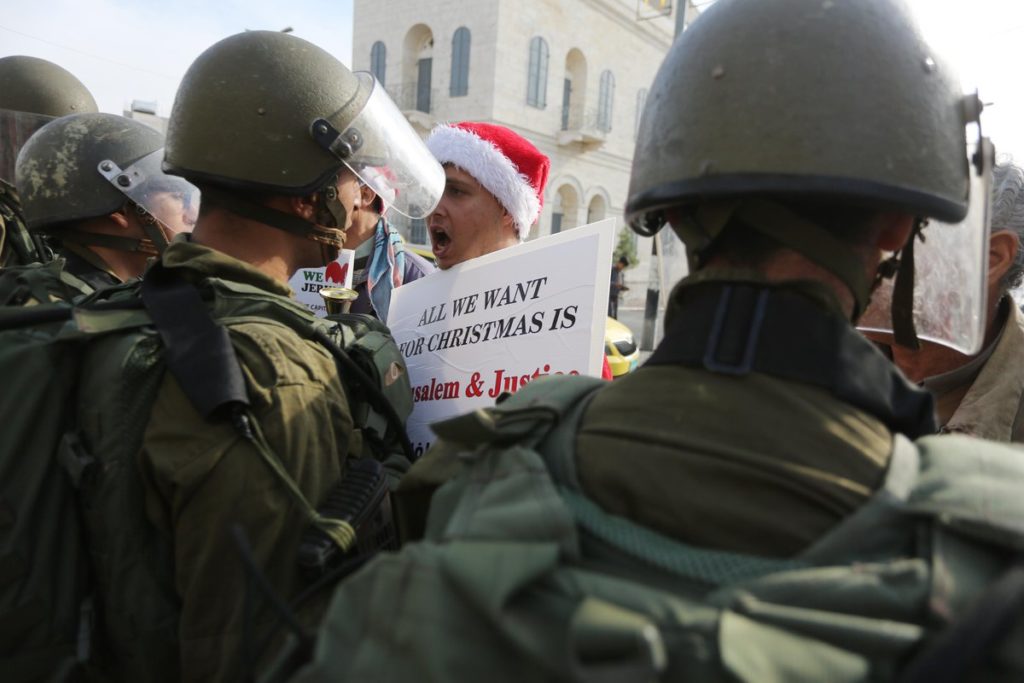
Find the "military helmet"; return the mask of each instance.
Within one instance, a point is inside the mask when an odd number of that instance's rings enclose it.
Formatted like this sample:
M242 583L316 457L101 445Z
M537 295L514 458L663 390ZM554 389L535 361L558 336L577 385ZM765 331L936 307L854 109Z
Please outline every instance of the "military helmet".
M65 69L49 61L29 56L8 56L0 59L0 109L37 114L52 117L59 117L76 113L98 113L97 103L82 82Z
M203 52L188 70L178 90L168 123L165 169L171 173L224 186L296 194L308 194L322 187L343 165L343 161L312 139L310 128L314 121L324 119L343 131L365 105L371 90L335 57L305 40L279 32L251 31L225 38Z
M966 103L957 76L925 42L907 7L899 0L718 0L673 45L650 88L638 135L626 210L627 218L637 231L648 235L661 227L664 209L708 200L760 194L819 197L905 211L919 216L957 222L967 213L969 177L965 125L980 112Z
M67 116L50 122L29 139L18 155L15 172L16 187L20 196L25 217L31 230L43 230L59 224L107 215L123 207L126 202L126 195L103 176L98 166L106 160L123 169L161 149L163 145L163 137L159 132L137 121L110 114L93 113Z

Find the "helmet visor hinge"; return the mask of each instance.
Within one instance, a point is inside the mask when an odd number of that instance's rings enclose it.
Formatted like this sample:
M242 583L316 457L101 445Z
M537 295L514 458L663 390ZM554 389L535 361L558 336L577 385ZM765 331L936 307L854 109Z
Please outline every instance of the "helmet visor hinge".
M320 118L314 121L311 126L311 135L317 144L341 160L346 160L352 157L362 146L363 142L362 137L358 130L353 128L347 129L343 132L339 132L328 120Z

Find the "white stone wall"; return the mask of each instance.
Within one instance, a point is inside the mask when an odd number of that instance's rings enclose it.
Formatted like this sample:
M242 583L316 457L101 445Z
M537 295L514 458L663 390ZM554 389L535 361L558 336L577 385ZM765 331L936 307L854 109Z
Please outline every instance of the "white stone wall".
M401 73L406 54L405 40L413 26L423 25L430 29L434 42L432 50L432 108L429 116L416 117L416 123L424 133L436 122L451 120L492 120L495 95L496 54L493 48L498 39L498 12L500 0L475 0L472 4L453 0L356 0L354 4L353 70L370 70L370 55L373 42L383 41L387 49L386 72L386 86L391 93L398 86L415 89L415 76ZM453 34L463 25L471 33L468 95L457 97L449 97Z
M409 111L413 106L403 107L412 123L425 135L438 121L475 120L499 123L518 131L552 159L552 172L544 200L544 210L530 237L550 234L554 209L560 206L559 191L575 195L575 208L564 209L563 230L587 223L591 201L600 196L604 216L622 219L635 141L638 90L649 87L673 37L674 16L638 21L638 0L480 0L471 3L454 0L355 0L353 69L369 71L371 46L379 39L387 46L386 84L390 91L410 78L401 74L407 36L413 27L425 24L433 35L432 104L430 115ZM563 88L569 50L579 50L586 64L585 86L574 83L574 105L584 112L584 140L569 143L561 129ZM539 34L549 45L546 106L542 109L526 105L530 40ZM472 31L468 96L451 98L449 92L453 33L462 25ZM643 306L650 272L650 239L637 240L642 263L626 272L630 287L622 306ZM612 127L606 134L592 126L598 107L600 75L606 68L615 76ZM678 263L664 269L666 287L679 277L683 253L680 244L672 256Z

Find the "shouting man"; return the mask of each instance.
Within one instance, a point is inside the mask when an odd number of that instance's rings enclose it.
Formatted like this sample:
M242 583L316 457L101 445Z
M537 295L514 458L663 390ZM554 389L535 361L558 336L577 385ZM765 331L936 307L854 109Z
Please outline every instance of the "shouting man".
M518 244L524 240L539 216L551 161L530 142L510 129L495 124L463 122L437 127L427 140L427 146L445 169L446 183L442 199L429 218L429 232L433 253L441 270L470 259Z

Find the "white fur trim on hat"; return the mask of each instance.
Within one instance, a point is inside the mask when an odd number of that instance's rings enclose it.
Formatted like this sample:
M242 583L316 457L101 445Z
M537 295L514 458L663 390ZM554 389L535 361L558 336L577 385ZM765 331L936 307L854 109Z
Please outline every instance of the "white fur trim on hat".
M492 143L467 130L455 126L446 125L437 127L426 141L427 146L441 164L452 163L467 172L492 194L512 217L521 240L525 239L531 227L540 214L541 204L535 190L525 175L519 172L513 162Z

